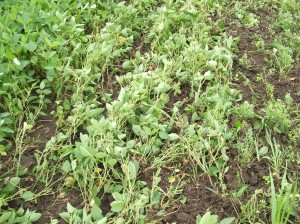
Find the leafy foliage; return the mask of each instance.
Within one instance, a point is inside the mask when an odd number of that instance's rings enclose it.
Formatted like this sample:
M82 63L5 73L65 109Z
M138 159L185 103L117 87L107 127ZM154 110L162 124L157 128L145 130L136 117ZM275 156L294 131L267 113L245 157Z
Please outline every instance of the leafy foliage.
M264 8L268 2L264 0L229 3L225 0L211 1L165 1L147 0L125 1L67 1L5 0L0 3L0 117L0 223L33 223L41 218L41 214L27 208L29 203L38 201L43 196L64 194L72 189L78 193L78 198L82 203L78 206L67 203L65 212L60 211L60 218L69 223L140 223L157 222L175 203L187 201L182 194L183 188L190 175L207 175L212 184L213 191L226 197L231 194L226 187L226 175L231 167L232 149L239 149L238 162L241 167L250 166L253 161L266 158L279 178L284 160L293 155L283 151L273 136L286 134L292 129L296 137L299 118L292 97L288 94L285 101L271 98L260 112L255 102L242 101L241 93L232 83L238 38L233 38L225 26L226 21L223 17L228 9L236 18L236 23L254 30L260 26L259 16L249 9L249 3L255 9ZM295 50L299 41L298 25L292 20L299 21L298 6L295 0L273 2L279 13L278 21L272 25L274 30L283 30L273 43L273 49L265 54L275 70L286 78L299 58L299 52ZM255 194L240 214L245 217L228 218L218 221L218 216L207 213L197 217L197 223L224 223L257 221L257 214L247 213L258 210L259 204L249 205L257 199ZM291 210L286 201L293 188L286 188L277 195L271 178L272 220L278 220L289 215L284 209ZM44 115L52 118L57 130L50 130L51 137L42 149L35 147L40 143L32 137L40 127L38 121L43 121ZM238 61L248 69L252 69L247 54ZM258 46L262 52L266 43L260 36ZM32 155L33 163L23 165L28 155ZM32 186L25 185L27 178L37 180ZM152 170L152 178L144 177L147 170ZM173 170L171 177L164 177L166 170ZM43 137L47 134L43 126L41 131L37 133ZM258 139L265 130L267 139ZM17 198L20 203L17 208L12 205ZM281 202L285 207L281 209L276 205ZM153 210L157 212L157 217L152 217ZM167 178L169 186L163 186ZM59 222L54 218L51 223ZM187 165L190 171L185 172Z

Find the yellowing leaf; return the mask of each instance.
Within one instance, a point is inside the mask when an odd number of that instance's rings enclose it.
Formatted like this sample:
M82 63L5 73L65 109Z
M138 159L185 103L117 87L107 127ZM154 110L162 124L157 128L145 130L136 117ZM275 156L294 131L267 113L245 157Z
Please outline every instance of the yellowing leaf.
M169 177L169 183L174 183L176 179L174 176L170 176L172 177Z
M117 39L119 43L123 43L126 42L127 38L126 38L122 36L118 36L118 38Z
M72 177L67 177L65 180L65 185L69 187L74 185L76 180Z
M2 156L6 156L8 154L4 151L0 151L0 155Z

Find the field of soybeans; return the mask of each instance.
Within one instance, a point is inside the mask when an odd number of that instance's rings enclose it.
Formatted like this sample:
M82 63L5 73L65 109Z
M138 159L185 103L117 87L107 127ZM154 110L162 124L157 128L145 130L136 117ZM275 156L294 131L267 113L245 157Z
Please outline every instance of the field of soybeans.
M1 0L0 5L0 224L204 224L300 224L300 4L298 0L100 0Z

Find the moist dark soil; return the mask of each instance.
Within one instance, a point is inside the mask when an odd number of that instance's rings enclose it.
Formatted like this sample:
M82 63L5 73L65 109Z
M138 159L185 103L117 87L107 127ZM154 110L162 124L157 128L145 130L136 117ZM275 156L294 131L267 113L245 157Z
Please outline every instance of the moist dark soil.
M29 147L24 152L21 157L20 165L25 174L21 176L20 188L31 191L37 194L43 190L44 190L45 186L42 182L31 175L32 170L37 163L34 153L43 152L46 146L46 144L56 132L56 119L49 113L56 108L52 105L50 105L47 112L47 115L39 117L36 122L34 127L30 130L29 130L24 139ZM55 218L60 220L60 223L65 223L59 218L59 213L66 211L66 207L68 202L72 204L75 207L80 207L83 201L81 197L80 198L81 193L74 190L70 190L63 192L59 192L59 186L62 186L64 180L60 180L58 176L54 176L52 181L56 182L51 186L49 193L43 196L39 197L34 201L26 202L19 198L9 202L9 205L17 209L23 204L24 209L30 209L30 211L40 212L43 216L35 223L39 224L50 223L51 218ZM13 165L14 155L17 151L14 149L5 157L6 161L2 163L2 170L8 171L14 169ZM9 171L6 175L10 175Z
M21 165L26 167L29 168L36 164L36 160L34 154L34 153L38 151L42 152L45 148L46 144L56 132L56 123L55 125L56 120L53 116L49 115L45 115L45 116L40 117L36 122L35 126L30 130L29 131L26 139L29 143L29 147L22 156L21 159Z
M108 76L107 80L104 81L104 83L105 83L101 89L100 95L103 96L104 94L108 94L112 95L109 97L113 100L116 100L118 98L121 87L117 82L115 78L116 77L110 77Z
M268 29L268 23L265 18L266 18L265 12L261 11L261 19L259 27L248 28L243 25L232 25L228 24L228 33L234 37L239 37L238 50L238 54L234 60L233 69L234 74L238 74L245 75L246 80L241 77L233 80L234 85L240 90L242 94L245 101L253 102L256 101L263 104L267 99L268 97L266 90L265 85L261 80L256 80L259 74L263 75L268 71L265 71L272 68L265 62L265 57L257 48L255 44L255 35L260 35L264 38L266 45L266 50L270 50L271 46L270 45L273 41ZM243 58L246 53L248 60L249 64L250 63L249 67L239 64L239 59ZM236 18L230 18L234 20Z
M66 222L60 218L59 213L66 212L67 204L68 203L70 203L73 207L80 208L82 207L83 200L80 196L81 192L77 190L70 190L70 191L52 194L39 197L36 200L36 202L25 202L24 204L24 208L28 208L32 211L38 212L42 214L41 218L36 222L34 223L39 224L41 224L50 223L51 219L58 219L60 224L68 222ZM17 201L13 203L15 203L15 207L20 206Z
M300 104L300 75L299 77L300 71L300 65L298 64L293 67L293 68L286 77L280 78L279 79L275 77L269 77L269 82L273 84L275 88L274 89L274 94L275 98L282 99L284 99L287 93L290 93L291 97L293 98L295 106Z
M144 42L145 38L144 36L143 36L138 39L134 41L132 51L131 49L131 54L130 52L131 57L134 57L137 51L139 50L142 55L149 51L149 50L151 46L150 44Z
M54 107L50 105L49 108L49 114L41 117L37 120L34 127L30 130L29 130L24 139L23 138L24 143L28 144L28 148L24 152L21 157L20 165L24 167L28 171L36 164L36 160L34 154L34 153L38 151L42 152L45 148L46 144L56 132L56 125L55 123L56 119L52 116L50 114ZM13 160L16 153L16 149L15 148L9 152L7 156L1 158L0 162L1 162L2 167L1 171L8 171L13 165Z
M262 159L258 162L256 161L252 163L248 166L240 167L238 163L234 162L239 158L235 157L232 157L234 158L228 162L229 170L225 175L226 186L227 186L229 190L237 190L241 188L244 184L248 185L248 192L253 193L254 193L255 189L262 189L266 188L264 179L262 178L269 175L269 164L267 160L266 159Z
M190 97L191 89L190 85L186 83L184 85L183 83L180 87L181 92L179 93L175 93L174 90L170 91L169 94L169 100L166 106L168 108L171 110L172 110L175 103L180 101L181 103L179 110L181 114L184 114L184 109L187 104L192 102L193 99Z
M164 223L193 224L195 223L197 215L201 214L202 215L209 211L216 215L221 219L231 217L237 217L237 213L241 211L241 205L246 203L255 192L256 190L261 189L263 190L268 189L264 177L269 175L269 164L267 160L263 159L258 162L254 162L246 167L241 167L237 162L237 152L230 155L233 159L228 163L229 170L225 175L224 181L227 187L226 191L230 194L222 194L221 189L217 189L210 184L216 182L217 182L216 178L205 175L200 175L194 180L187 178L188 182L182 190L182 193L173 198L178 201L167 208L154 208L149 211L149 220L156 220ZM168 179L173 173L171 169L162 169L161 174L162 179L159 185L165 193L170 186ZM142 171L141 179L147 182L148 187L151 187L153 174L154 174L155 170L145 168L143 173ZM247 194L243 194L240 196L234 196L234 193L238 191L242 186L247 186ZM185 170L178 174L182 177L188 177L189 170ZM165 216L159 216L158 213L161 209L165 209ZM186 197L186 202L182 204L178 199ZM174 187L177 183L177 182L171 183ZM268 224L268 219L264 221Z
M220 218L231 217L235 217L236 215L234 206L231 201L228 197L223 197L221 193L215 192L211 186L210 181L208 176L199 176L196 180L189 182L183 190L182 195L186 197L186 201L183 205L178 205L175 211L172 207L167 213L169 213L161 220L165 223L172 223L175 221L179 224L194 224L196 220L196 216L200 214L205 214L209 210L214 214L219 216Z
M253 102L259 105L263 106L266 101L273 96L268 95L266 88L266 84L270 84L274 86L274 90L273 94L275 99L279 99L284 100L287 93L289 93L297 104L300 102L299 89L300 79L299 75L300 69L300 65L295 65L293 69L285 76L280 76L278 71L271 66L267 61L269 58L260 51L257 48L255 44L255 36L258 35L264 39L265 43L265 47L264 52L272 52L272 44L274 40L274 36L269 31L269 24L272 19L272 15L267 11L261 10L254 13L260 17L259 27L248 28L243 25L231 25L231 22L238 20L233 16L231 16L227 25L228 33L234 37L238 37L240 41L239 40L238 48L239 52L234 60L233 69L234 74L241 74L245 76L245 79L240 77L233 80L234 85L242 92L245 101ZM239 64L239 60L246 54L251 65L247 66ZM274 74L269 74L272 69ZM259 74L262 78L258 78Z
M189 179L188 183L186 183L184 188L182 189L182 193L175 195L173 200L178 201L174 204L171 204L170 207L165 208L162 207L150 209L148 217L148 221L153 220L159 221L163 223L192 224L196 222L197 215L206 213L209 210L214 214L218 215L220 218L231 217L235 217L236 215L235 206L232 202L231 198L223 196L222 194L217 192L212 189L210 180L208 176L198 176L195 180ZM173 171L169 169L162 169L161 174L162 179L159 186L165 193L170 186L170 183L168 179L173 173ZM151 186L154 171L148 169L142 176L144 181ZM161 216L157 213L163 209L165 210L165 215ZM178 174L183 179L185 175L189 176L183 172ZM182 203L178 200L186 197L186 201ZM178 184L177 180L171 185L175 186ZM213 177L211 181L216 181Z
M38 224L49 223L52 217L60 220L60 223L66 223L60 218L59 213L66 211L67 203L69 203L74 207L81 207L83 202L80 191L76 190L69 190L62 192L59 191L58 187L63 185L63 180L59 180L59 176L54 176L52 181L56 182L51 190L51 194L43 196L37 198L36 202L24 203L25 207L30 209L30 210L42 213L42 217L36 222ZM32 166L36 165L36 161L34 156L34 152L39 151L43 151L45 148L47 143L56 132L56 119L49 114L38 119L34 128L30 131L28 135L29 141L33 143L29 150L22 156L21 165L31 168ZM37 184L34 186L33 184L35 180L29 176L25 176L25 181L21 180L21 186L30 190L36 193L44 189L45 186L38 180Z
M110 204L115 200L111 194L100 194L103 196L98 198L101 198L101 203L100 207L102 211L102 214L105 215L111 211L111 207Z

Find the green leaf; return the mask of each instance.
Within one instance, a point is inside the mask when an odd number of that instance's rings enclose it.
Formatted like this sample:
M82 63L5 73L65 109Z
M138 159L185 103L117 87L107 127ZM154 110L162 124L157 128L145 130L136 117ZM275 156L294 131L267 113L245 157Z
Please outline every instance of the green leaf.
M141 127L137 125L133 125L132 128L133 131L136 135L141 136L144 132Z
M204 76L206 80L210 81L211 80L215 77L215 74L210 71L206 71L208 72L205 72Z
M68 212L61 212L63 213L59 213L59 216L66 221L68 221L71 216L70 215Z
M0 44L0 55L5 55L5 48L3 44Z
M133 148L135 144L135 140L131 140L126 143L126 147L130 149L131 148Z
M114 167L114 166L117 162L117 160L115 159L109 159L108 162L107 162L110 167Z
M23 106L21 101L18 97L17 102L18 108L21 110L23 110Z
M4 152L6 149L6 147L5 146L1 144L0 147L0 152Z
M25 166L20 166L17 173L18 176L22 176L26 174L27 173L26 169L27 170Z
M118 224L124 224L125 223L125 219L123 217L119 217L116 221L115 223Z
M21 217L18 217L14 219L14 223L25 223L25 218L28 219L24 216L19 216ZM27 221L27 220L26 219L26 221Z
M122 201L123 199L122 193L121 195L119 192L113 192L112 194L113 198L117 201Z
M22 69L23 68L27 66L29 62L28 60L21 60L20 62L21 64Z
M42 92L43 95L50 95L48 94L52 93L52 91L48 89L44 89ZM47 102L45 101L49 99L47 99L46 98L44 102ZM38 90L37 91L38 93ZM50 100L50 102L51 102L51 101Z
M102 159L106 157L106 153L103 152L99 152L95 154L95 158Z
M176 134L174 133L170 133L172 134L169 134L169 139L171 140L175 140L179 138L180 137Z
M67 206L67 210L69 213L73 213L76 209L77 208L73 207L68 201Z
M200 118L197 112L194 112L192 115L192 121L196 121L201 119Z
M207 69L211 71L215 71L218 63L214 60L211 60L207 62Z
M133 162L130 161L128 164L129 171L129 175L131 180L135 179L137 175L137 170Z
M170 88L171 87L164 82L160 82L158 86L154 88L155 91L159 93L162 93L168 91Z
M94 186L91 191L93 199L98 199L96 198L95 198L97 194L99 191L98 187L96 186Z
M8 118L4 118L3 120L3 124L11 124L14 122L12 120Z
M94 220L98 220L102 218L103 218L102 211L95 203L92 207L91 212L92 217Z
M64 99L63 105L66 110L70 110L71 109L71 105L68 99Z
M218 167L212 166L211 167L210 166L208 170L210 175L214 175L218 173L219 171L219 169L217 168Z
M270 174L271 190L271 218L272 223L276 223L276 219L278 210L277 209L277 203L275 187L273 179L272 174Z
M216 215L211 215L211 213L210 212L206 212L204 216L199 220L201 221L196 224L217 224L218 222L218 216Z
M111 211L115 212L119 212L122 211L125 205L124 201L115 201L110 204L111 208Z
M161 193L157 191L154 191L152 196L151 203L153 205L158 205L160 202L161 197Z
M261 147L259 151L259 155L263 156L264 154L265 156L268 152L268 147L266 146L262 146L264 147Z
M18 177L13 177L10 179L10 183L16 186L17 185L19 184L20 180L20 178Z
M35 198L35 194L33 192L29 191L25 191L22 195L22 197L25 201L29 201L34 199Z
M0 113L0 118L3 118L9 115L9 113L7 112L3 112L5 113Z
M262 121L260 120L256 120L258 121L255 121L254 125L254 129L258 130L256 129L262 129L263 127L264 126Z
M187 197L182 197L180 200L181 203L184 204L186 203L187 199Z
M119 140L121 140L125 138L126 136L126 134L119 134L118 137Z
M235 219L235 217L228 217L230 218L226 218L221 221L220 224L231 224Z
M81 146L80 149L81 154L85 157L92 157L92 155L89 151L88 149L87 149L83 146Z
M62 168L62 170L66 173L68 173L71 169L71 163L67 160L63 163Z
M162 139L166 139L164 140L169 139L169 137L168 133L164 131L160 131L159 133L159 137Z
M0 217L0 223L5 223L10 217L10 216L14 213L10 211L5 211Z
M132 65L131 61L127 60L129 61L125 61L122 65L122 68L126 70L127 71L129 71L133 69L134 67Z
M13 61L16 65L20 66L21 65L20 61L16 58L14 58Z
M20 180L20 178L18 177L12 177L4 188L1 189L1 192L8 193L6 194L10 193L15 190L16 186L19 184Z
M9 222L9 224L14 222L16 218L16 213L14 210L12 214L7 221L8 224Z
M103 113L105 110L104 108L98 108L90 110L87 114L89 117L95 117Z
M144 125L143 130L146 135L151 135L152 133L151 129L149 127L145 126Z
M16 214L19 216L22 216L23 215L25 211L23 207L22 206L17 210Z
M40 84L40 89L42 89L42 91L45 87L45 82L43 80Z
M7 127L0 127L0 131L2 131L8 133L13 133L15 132L11 129Z
M54 69L55 68L55 64L52 62L50 62L46 63L48 62L43 62L41 65L44 69L49 70L50 69ZM50 79L49 81L51 81Z
M40 219L42 215L43 214L39 213L32 212L30 215L30 221L34 222Z
M25 47L28 51L32 52L37 48L37 44L34 42L30 41L29 43L25 45Z
M107 220L107 218L105 217L103 218L96 223L97 224L106 224Z

